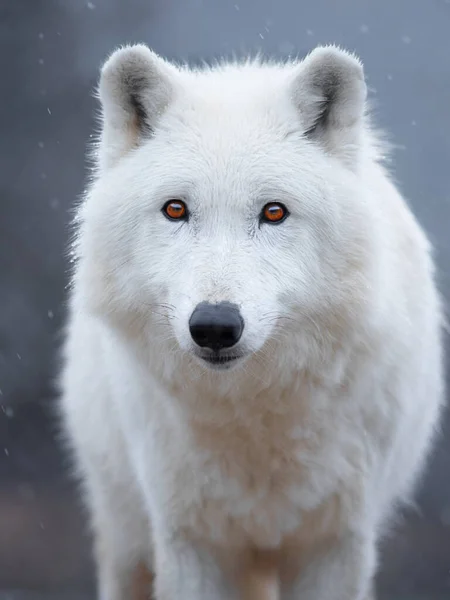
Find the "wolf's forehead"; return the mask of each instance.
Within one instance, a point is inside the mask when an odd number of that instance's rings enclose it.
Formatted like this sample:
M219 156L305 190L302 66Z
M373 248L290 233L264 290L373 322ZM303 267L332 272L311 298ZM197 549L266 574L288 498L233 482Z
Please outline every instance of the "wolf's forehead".
M284 140L284 132L236 118L227 119L222 114L222 122L210 119L200 122L186 123L184 127L170 134L170 142L165 145L164 152L159 153L158 160L165 165L164 170L171 169L167 175L171 180L183 178L187 182L191 181L194 187L200 186L219 190L234 189L237 194L241 193L246 194L252 189L256 195L263 187L279 187L280 182L275 182L283 173L287 176L298 164L298 158L301 148L293 148L289 140Z
M255 187L289 168L290 162L297 163L299 153L304 152L298 115L282 82L287 76L271 69L253 72L253 67L233 69L229 67L223 71L186 75L186 80L162 119L155 151L161 161L172 166L175 159L177 175L172 171L171 176L177 177L182 174L189 180L213 187L224 186L241 187Z
M232 143L238 143L243 147L266 142L272 137L281 141L295 124L289 114L284 113L276 106L272 106L263 99L253 102L249 100L246 104L230 102L223 98L213 99L202 99L183 100L180 104L175 103L171 112L171 131L173 135L179 135L192 141L216 146L220 144L225 147Z
M203 163L206 168L213 167L218 171L246 166L248 170L265 164L268 168L281 160L282 155L293 150L293 133L297 133L297 139L301 146L301 128L299 122L293 117L263 104L251 106L234 105L221 99L209 102L201 98L198 102L194 101L187 107L174 105L173 109L167 116L167 120L162 129L162 141L166 139L168 151L176 151L184 161Z
M225 193L227 202L267 196L287 188L293 188L292 175L299 171L299 166L310 162L308 147L304 141L298 124L273 118L270 114L248 115L244 112L231 111L226 107L215 106L209 111L193 114L184 112L171 116L162 131L148 147L158 166L158 172L172 185L191 189L195 195L207 193L223 202Z

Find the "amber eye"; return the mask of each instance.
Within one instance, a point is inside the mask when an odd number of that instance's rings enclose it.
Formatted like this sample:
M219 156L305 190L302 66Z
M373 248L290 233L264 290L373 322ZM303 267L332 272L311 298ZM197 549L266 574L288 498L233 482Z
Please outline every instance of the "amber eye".
M288 211L284 205L280 203L275 202L271 202L264 206L261 215L261 220L266 223L277 224L282 222L288 215Z
M183 201L179 200L170 200L164 204L162 211L164 215L171 220L181 220L186 218L188 213L187 214L187 209L186 205Z

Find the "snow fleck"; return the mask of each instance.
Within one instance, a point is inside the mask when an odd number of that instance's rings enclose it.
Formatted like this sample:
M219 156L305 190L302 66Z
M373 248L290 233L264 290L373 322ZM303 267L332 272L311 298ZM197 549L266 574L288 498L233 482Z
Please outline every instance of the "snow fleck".
M48 107L47 106L47 111L50 116L52 113L50 108Z
M306 32L308 36L313 36L314 34L314 32L310 29L309 28Z
M89 10L94 10L96 7L94 3L89 1L86 5Z
M6 448L4 448L4 452L6 456L9 456L9 450Z
M54 315L53 311L50 308L47 313L49 319L53 319Z
M391 81L393 80L393 76L390 74L388 74L387 77L388 80Z
M401 39L404 44L410 44L412 40L411 39L409 36L405 35L401 37Z
M418 123L414 120L412 120L411 123L412 126L416 126L417 124Z
M38 60L39 65L43 66L42 65L44 64L44 60L45 59L41 58Z
M56 210L59 206L59 200L56 198L52 198L50 201L50 208L53 208L51 209Z
M44 143L43 141L39 141L38 144L39 148L42 148L40 149L44 148Z
M41 172L40 177L42 180L46 180L47 178L47 174L45 172Z
M18 353L16 353L17 358L20 360L22 360L22 358L20 354Z
M239 5L237 4L235 4L234 7L236 11L239 11L240 9Z
M368 25L364 24L363 23L360 27L360 32L364 34L367 34L369 32L369 28Z
M41 529L44 530L45 528L44 523L41 521L39 524Z
M7 407L4 408L4 412L5 414L8 418L12 418L14 415L14 411L12 407L7 406Z
M261 33L259 33L259 37L262 39L264 39L264 35Z
M43 40L44 38L44 33L40 32L38 36L39 40Z

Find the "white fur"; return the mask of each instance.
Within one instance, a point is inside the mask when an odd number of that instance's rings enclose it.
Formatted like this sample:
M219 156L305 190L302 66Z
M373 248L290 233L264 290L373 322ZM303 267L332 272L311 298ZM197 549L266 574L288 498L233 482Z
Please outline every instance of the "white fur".
M382 152L366 118L363 68L356 58L334 47L317 49L302 62L227 64L195 71L169 64L142 45L118 50L104 65L99 88L103 117L96 176L80 209L76 248L78 259L74 275L63 382L62 414L83 482L95 532L100 600L129 600L134 568L142 560L156 571L157 600L195 600L239 598L250 574L276 572L277 586L266 586L268 596L291 600L366 600L376 566L376 544L397 502L408 500L427 456L443 399L441 315L429 242L381 165ZM189 316L200 301L237 303L246 324L239 347L247 356L230 370L214 370L197 358L188 327ZM188 223L169 222L160 211L165 200L182 197L192 213ZM281 225L260 224L257 216L268 201L284 202L291 214Z

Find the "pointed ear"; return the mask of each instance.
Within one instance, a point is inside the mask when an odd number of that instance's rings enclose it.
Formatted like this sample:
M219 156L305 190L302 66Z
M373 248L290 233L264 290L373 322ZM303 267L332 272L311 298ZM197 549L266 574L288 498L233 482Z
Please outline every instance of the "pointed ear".
M159 117L171 101L173 88L172 83L177 69L165 61L154 53L145 45L135 45L122 48L114 52L105 63L102 69L98 89L102 112L102 127L99 150L99 165L101 169L112 166L131 149L137 147L142 140L151 136Z
M351 168L355 168L364 128L364 117L367 92L362 64L356 57L336 47L330 46L317 48L300 63L291 90L293 100L299 112L306 137L319 142L329 153L338 157Z

